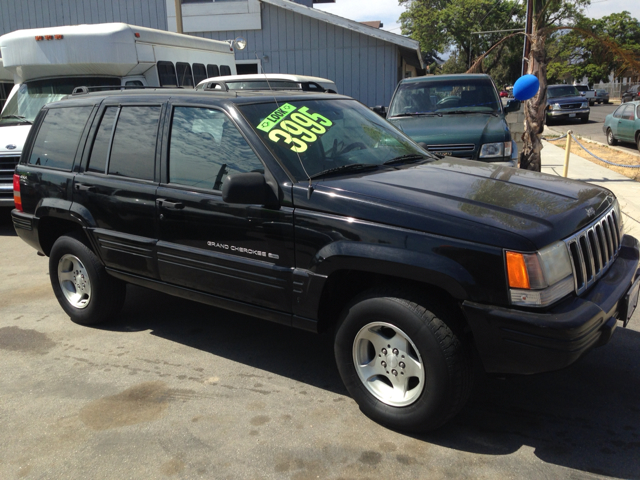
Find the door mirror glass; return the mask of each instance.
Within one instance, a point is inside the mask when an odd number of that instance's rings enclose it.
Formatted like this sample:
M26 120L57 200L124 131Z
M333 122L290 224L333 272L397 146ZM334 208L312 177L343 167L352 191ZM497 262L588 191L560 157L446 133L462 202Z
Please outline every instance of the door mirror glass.
M507 113L515 112L520 110L521 106L521 102L518 100L509 100L504 108L504 112Z

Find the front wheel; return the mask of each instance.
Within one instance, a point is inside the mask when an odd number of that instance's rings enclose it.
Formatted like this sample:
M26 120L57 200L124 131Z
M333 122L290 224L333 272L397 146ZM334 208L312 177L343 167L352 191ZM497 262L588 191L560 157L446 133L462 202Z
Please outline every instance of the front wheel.
M638 151L640 151L640 133L639 131L636 135L636 142Z
M126 293L126 285L121 281L110 276L95 254L88 247L85 243L86 239L80 234L73 233L58 238L52 248L49 260L49 267L50 279L54 292L61 306L74 322L83 325L88 325L100 323L109 319L120 311L124 302Z
M614 146L615 145L618 143L613 134L611 129L609 127L607 130L607 141L608 145Z
M580 117L581 122L584 123L588 123L589 121L589 116L584 116L586 117Z
M335 357L341 377L346 387L365 415L391 429L417 432L435 429L448 421L464 406L471 390L471 362L468 347L455 332L456 314L435 299L427 299L418 292L404 291L393 288L378 288L365 293L356 299L344 310L335 338Z

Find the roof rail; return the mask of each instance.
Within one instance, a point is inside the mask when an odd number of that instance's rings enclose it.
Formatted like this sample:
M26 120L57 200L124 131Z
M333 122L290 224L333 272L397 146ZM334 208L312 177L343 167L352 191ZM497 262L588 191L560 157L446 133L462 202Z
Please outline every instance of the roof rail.
M106 85L104 86L90 86L92 87L83 86L75 87L71 95L81 95L99 91L127 90L144 89L182 89L185 87L180 87L174 86L170 87L148 86L126 86Z

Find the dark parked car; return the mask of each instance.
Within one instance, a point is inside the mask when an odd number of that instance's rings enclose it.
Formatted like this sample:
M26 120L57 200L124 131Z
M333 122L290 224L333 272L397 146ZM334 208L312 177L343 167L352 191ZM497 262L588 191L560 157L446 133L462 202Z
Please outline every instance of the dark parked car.
M631 142L636 144L640 152L640 101L634 101L630 103L621 105L613 113L606 116L603 126L603 130L607 137L607 141L609 145L615 145L620 141Z
M640 85L636 85L626 89L628 90L621 94L621 102L624 103L637 100L640 100Z
M599 104L609 104L609 94L606 90L602 89L597 89L599 90L596 90L595 102Z
M517 160L517 147L512 137L505 119L506 113L520 109L520 103L516 100L508 101L504 108L491 77L485 74L461 74L430 76L405 79L399 83L390 103L388 113L380 107L375 107L375 111L385 114L387 119L406 134L431 152L441 155L516 166Z
M394 429L418 431L440 427L460 410L469 396L477 367L498 374L528 374L564 368L593 348L608 343L619 319L626 325L636 305L639 282L635 280L640 255L637 239L624 234L617 198L606 188L534 172L456 158L437 159L359 102L337 94L136 90L117 93L81 94L43 108L34 121L14 176L13 225L20 238L49 258L50 283L63 310L78 324L94 324L119 315L129 283L303 329L334 334L335 359L345 386L366 415ZM292 348L284 341L264 346L264 353Z
M588 100L579 93L575 86L571 85L548 85L547 90L546 122L548 126L561 120L565 121L570 120L578 119L584 123L588 123L590 111Z

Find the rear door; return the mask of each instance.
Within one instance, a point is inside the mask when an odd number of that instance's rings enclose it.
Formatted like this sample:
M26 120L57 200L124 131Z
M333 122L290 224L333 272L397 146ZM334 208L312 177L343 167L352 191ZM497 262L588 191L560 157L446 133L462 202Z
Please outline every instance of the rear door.
M83 171L76 176L73 191L73 199L89 211L94 223L90 229L105 265L112 268L149 277L158 277L155 255L155 246L157 239L156 191L157 187L156 174L157 141L163 104L159 103L144 104L128 101L124 103L112 100L103 103L90 136L92 140L83 161Z
M265 166L251 147L237 125L224 110L211 107L175 104L168 113L166 122L170 124L168 146L163 154L162 181L157 192L159 219L158 261L160 278L166 282L271 309L287 312L291 311L291 285L294 263L293 234L293 209L283 207L275 209L257 205L226 204L222 199L221 191L227 176L252 171L265 172Z

